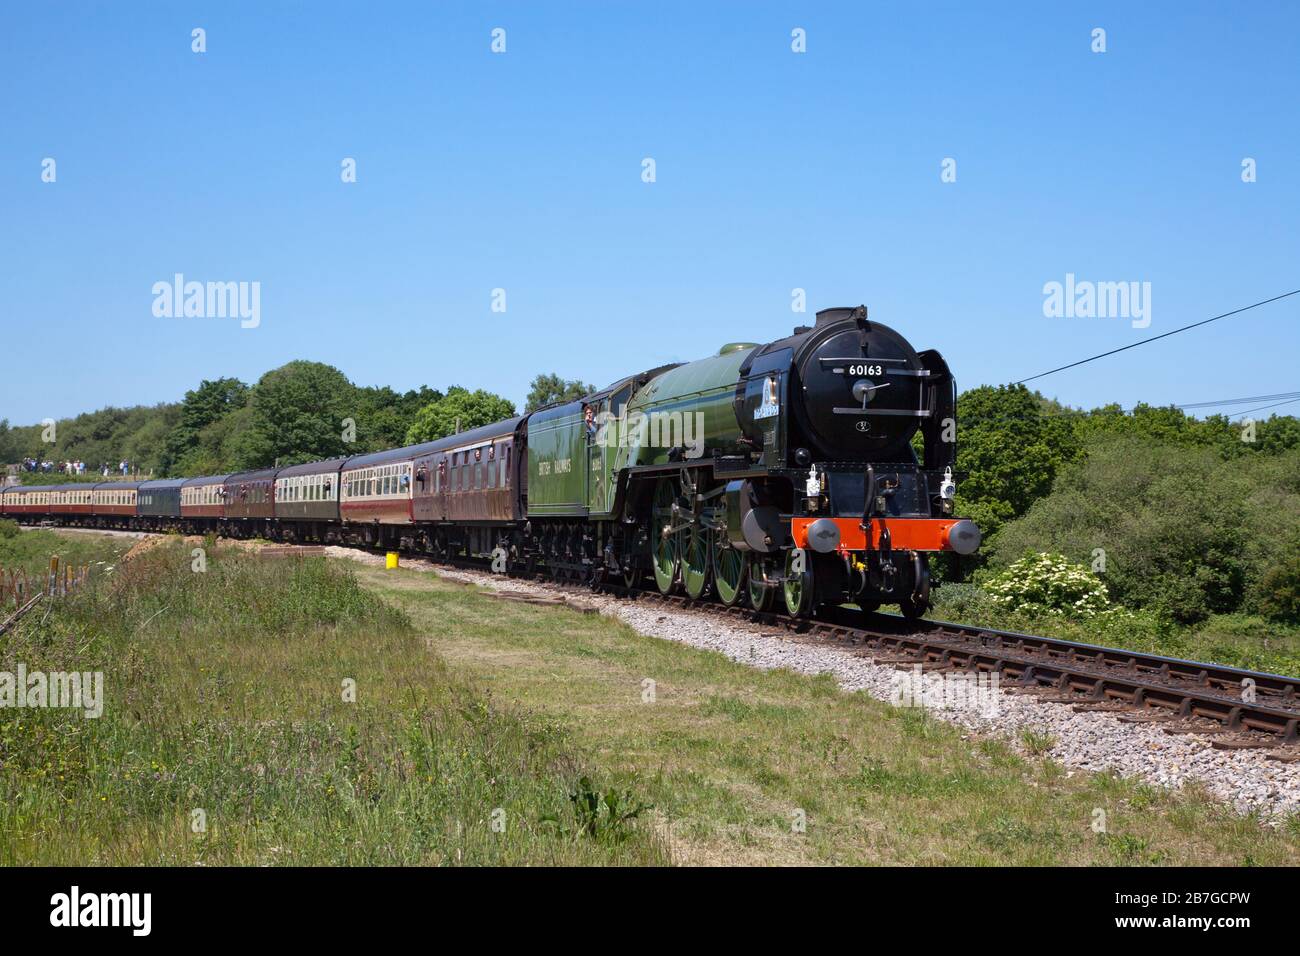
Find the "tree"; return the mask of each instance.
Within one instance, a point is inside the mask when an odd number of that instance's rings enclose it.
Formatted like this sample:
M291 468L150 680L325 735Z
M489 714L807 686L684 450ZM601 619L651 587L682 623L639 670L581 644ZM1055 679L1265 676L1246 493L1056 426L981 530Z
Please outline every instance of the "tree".
M353 450L344 441L344 420L353 406L352 397L355 388L339 369L321 363L297 360L266 373L252 390L248 426L235 446L236 465L241 468L268 467L276 463L287 465L343 455Z
M594 391L595 387L578 380L566 381L556 373L540 374L532 381L525 405L525 414L549 404L575 400Z
M452 386L442 398L427 405L419 411L406 436L407 443L412 444L439 439L460 431L465 431L512 417L516 414L513 403L502 397L482 390L471 392L461 386Z
M1079 447L1070 414L1020 385L992 387L986 385L963 393L958 400L958 448L957 471L965 473L958 483L957 512L977 520L988 541L1004 523L1024 514L1033 502L1047 494L1060 465L1077 457Z
M354 396L355 410L351 415L356 426L356 442L354 447L357 452L374 451L401 446L404 442L406 434L420 409L442 398L442 392L425 386L400 394L388 387L356 387Z
M23 456L21 450L22 445L20 436L16 429L11 429L7 419L0 419L0 464L18 463Z
M203 380L197 389L187 391L181 404L179 419L166 438L162 466L169 473L188 474L181 467L182 462L199 458L211 461L215 451L210 442L203 450L199 447L204 430L237 409L244 407L249 399L249 386L235 378L222 378L215 380Z

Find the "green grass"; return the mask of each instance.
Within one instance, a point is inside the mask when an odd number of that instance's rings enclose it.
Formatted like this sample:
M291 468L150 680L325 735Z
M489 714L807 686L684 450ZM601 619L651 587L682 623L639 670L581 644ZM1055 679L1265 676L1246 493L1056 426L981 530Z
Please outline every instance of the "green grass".
M656 864L668 859L661 841L643 818L642 795L628 780L589 765L555 720L504 705L450 668L400 612L359 588L349 569L320 559L272 561L225 549L209 550L206 573L191 572L189 549L172 541L131 559L120 571L0 639L0 669L103 670L106 708L98 720L65 711L0 709L0 864L82 865L87 864ZM355 703L346 699L346 681L355 681Z
M972 737L915 709L892 708L865 695L841 693L831 677L755 670L719 655L638 634L611 618L509 602L415 571L363 568L359 580L404 613L449 663L490 688L493 696L561 726L610 777L626 781L648 803L677 863L958 864L1294 864L1300 861L1300 821L1275 829L1234 813L1199 792L1170 793L1113 777L1068 771L1048 759L1022 758L1002 742ZM644 679L655 681L654 703L643 701ZM1093 832L1096 810L1105 811L1106 832Z

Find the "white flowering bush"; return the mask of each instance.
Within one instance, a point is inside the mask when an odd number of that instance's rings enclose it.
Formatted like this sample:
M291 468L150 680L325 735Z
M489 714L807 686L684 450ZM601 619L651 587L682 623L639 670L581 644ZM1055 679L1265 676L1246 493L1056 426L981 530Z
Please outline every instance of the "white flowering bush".
M1060 554L1040 553L1021 559L990 579L983 588L997 605L1005 609L1031 615L1050 615L1077 618L1094 618L1111 610L1111 604L1105 586L1098 577L1083 565L1073 564Z

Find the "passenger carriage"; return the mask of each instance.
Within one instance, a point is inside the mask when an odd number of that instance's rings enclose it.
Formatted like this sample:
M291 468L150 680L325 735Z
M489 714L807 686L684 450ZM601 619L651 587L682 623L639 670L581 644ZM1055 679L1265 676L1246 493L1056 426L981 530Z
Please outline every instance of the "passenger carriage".
M139 517L143 526L151 530L165 530L179 527L181 518L180 504L182 487L185 483L185 479L161 479L142 482L138 491L137 504Z
M188 533L202 532L214 528L224 518L225 483L229 475L199 477L187 480L182 483L180 506L183 529Z
M351 457L343 465L341 471L340 515L347 533L349 525L357 526L355 530L366 544L380 543L381 538L376 525L409 525L413 523L412 503L416 457L429 450L433 442Z
M70 483L59 487L57 500L53 506L53 513L64 517L63 523L78 523L92 513L93 501L93 491L97 483Z
M416 522L432 522L436 525L429 533L428 546L435 554L463 548L471 555L486 556L503 540L502 529L524 520L522 498L526 476L523 454L526 417L517 417L437 440L415 458L413 512Z
M338 537L333 528L339 521L340 473L347 459L337 458L287 467L278 471L275 478L274 513L279 525L280 534L290 540L333 540Z
M223 528L235 537L251 537L269 533L274 517L274 486L277 469L271 468L228 475L224 484L224 502L225 506Z
M128 527L131 518L136 517L138 489L141 482L117 482L97 483L92 490L91 514L93 518L92 523L98 527Z
M55 486L21 486L11 490L12 499L7 505L7 513L27 519L33 516L50 515L51 503Z

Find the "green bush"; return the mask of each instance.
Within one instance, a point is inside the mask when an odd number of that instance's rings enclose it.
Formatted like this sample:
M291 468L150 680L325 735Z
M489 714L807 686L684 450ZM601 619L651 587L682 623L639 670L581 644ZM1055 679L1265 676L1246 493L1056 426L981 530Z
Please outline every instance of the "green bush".
M983 621L990 618L995 618L1003 613L1001 607L984 589L973 583L944 583L933 591L934 616L961 623Z
M1300 488L1295 477L1300 465L1300 454L1290 450L1274 457L1245 456L1228 460L1214 448L1189 448L1157 444L1148 439L1102 435L1088 442L1084 459L1061 470L1050 495L1036 502L1023 517L1006 525L989 546L990 567L1002 569L1028 552L1054 552L1086 564L1104 555L1103 579L1112 598L1130 608L1148 608L1182 623L1194 623L1214 614L1249 609L1264 598L1263 576L1280 563L1289 543L1300 536Z
M13 538L19 534L19 526L17 522L11 519L0 519L0 539Z
M987 580L983 587L993 602L1007 610L1029 615L1060 615L1083 619L1094 617L1110 609L1110 602L1105 586L1098 577L1085 567L1071 563L1060 554L1038 553L1021 559Z
M1260 612L1271 620L1295 623L1300 623L1300 550L1296 550L1282 559L1262 576L1260 583L1258 605Z

